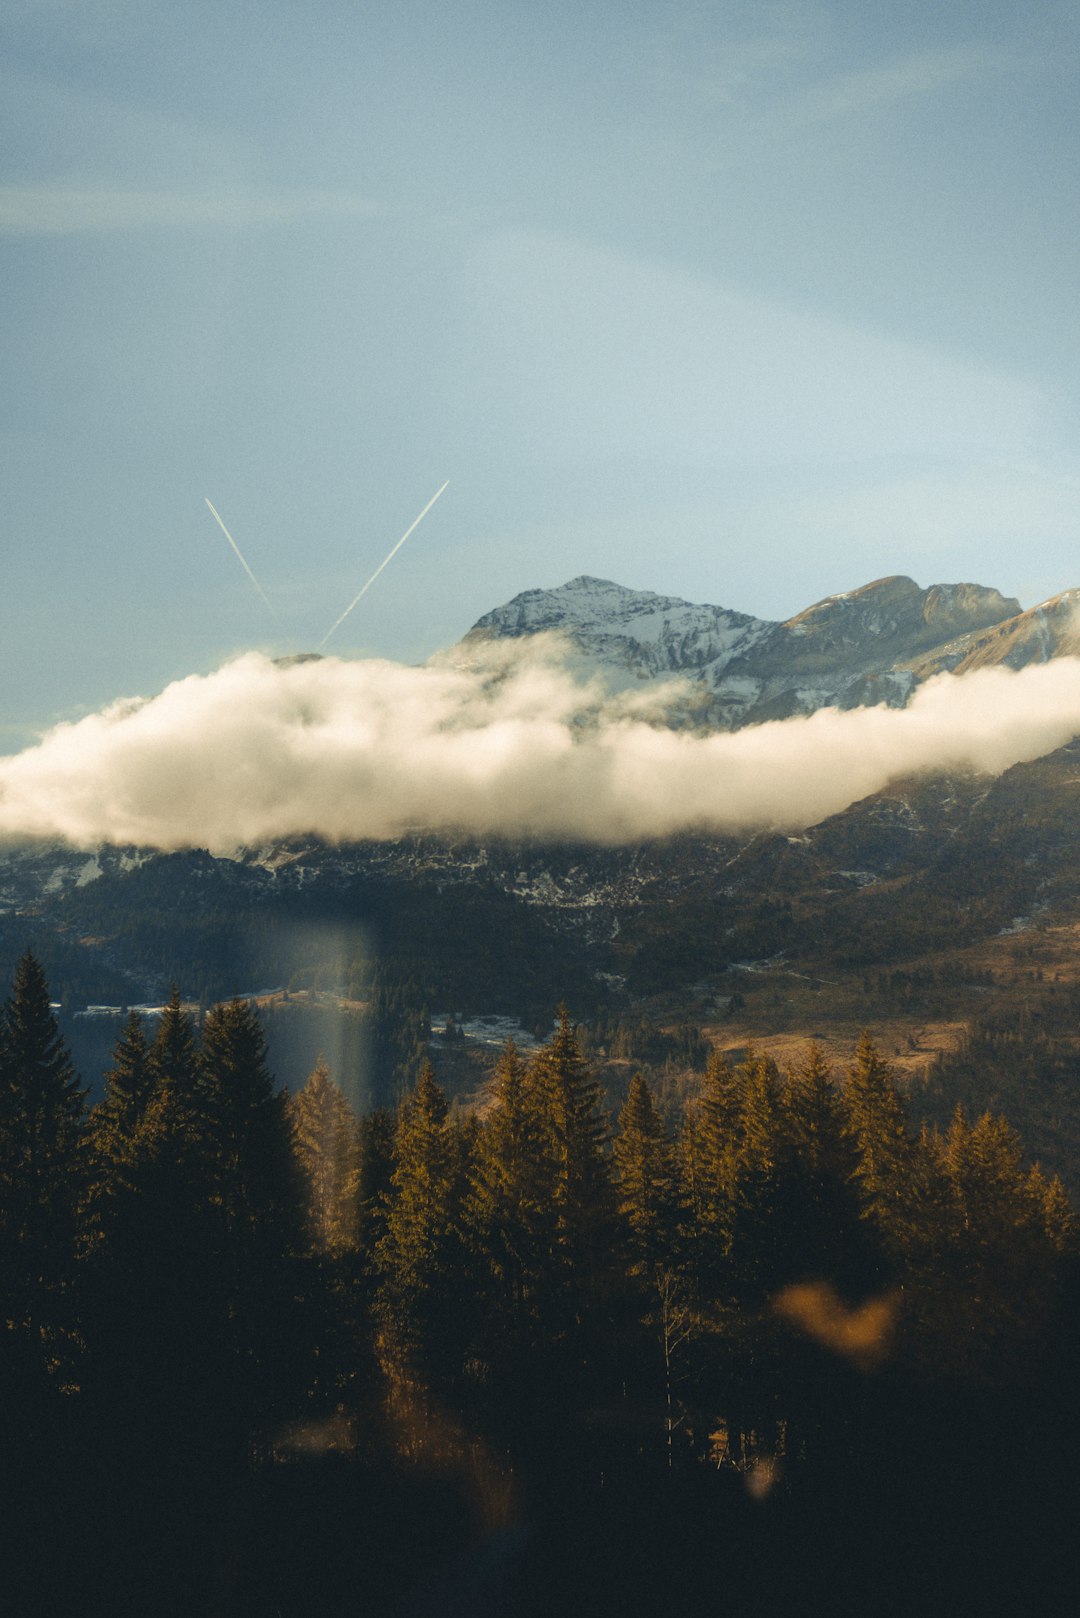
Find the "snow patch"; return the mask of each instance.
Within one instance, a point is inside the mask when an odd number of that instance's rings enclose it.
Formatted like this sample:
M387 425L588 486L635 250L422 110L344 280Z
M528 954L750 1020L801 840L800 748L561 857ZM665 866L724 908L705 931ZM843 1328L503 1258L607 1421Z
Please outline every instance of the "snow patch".
M541 1042L516 1019L501 1014L488 1014L468 1018L453 1013L453 1022L466 1043L501 1050L510 1039L520 1051L540 1049ZM431 1021L433 1035L431 1045L436 1046L449 1044L442 1030L451 1022L452 1013L446 1011L433 1014Z

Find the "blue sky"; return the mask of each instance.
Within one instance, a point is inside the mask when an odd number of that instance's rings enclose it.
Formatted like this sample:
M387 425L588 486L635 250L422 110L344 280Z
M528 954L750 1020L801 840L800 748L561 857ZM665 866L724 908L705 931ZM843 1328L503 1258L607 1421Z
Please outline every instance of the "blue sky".
M1029 604L1079 582L1077 16L1073 4L888 4L415 4L8 0L3 24L0 207L5 362L0 375L5 520L0 751L40 726L217 663L253 643L279 652L313 646L444 478L450 489L330 645L341 653L421 659L516 591L586 573L777 618L887 572L993 584ZM275 625L205 509L214 500L280 614Z

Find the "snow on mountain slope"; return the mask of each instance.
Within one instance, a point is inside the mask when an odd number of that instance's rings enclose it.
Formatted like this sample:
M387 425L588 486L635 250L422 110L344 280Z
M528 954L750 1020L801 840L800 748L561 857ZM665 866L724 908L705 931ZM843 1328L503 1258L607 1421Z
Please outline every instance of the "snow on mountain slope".
M569 635L577 646L603 664L626 667L644 678L724 666L778 626L722 607L699 605L645 591L634 591L606 580L581 576L556 589L527 591L479 619L461 644L555 631Z
M727 609L627 589L609 581L583 576L553 590L530 590L482 617L463 639L462 649L487 640L513 638L549 631L559 631L589 663L618 679L655 680L681 674L701 682L711 696L706 718L724 728L811 711L823 706L902 705L920 679L949 663L950 647L959 637L974 644L1021 616L1019 603L979 584L934 585L925 590L904 576L885 577L859 589L825 598L784 623L762 620Z

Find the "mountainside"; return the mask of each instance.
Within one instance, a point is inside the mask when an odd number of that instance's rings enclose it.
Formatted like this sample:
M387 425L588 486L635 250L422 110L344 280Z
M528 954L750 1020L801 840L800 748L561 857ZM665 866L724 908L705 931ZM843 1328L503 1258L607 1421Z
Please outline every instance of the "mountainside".
M1069 627L1071 595L1024 614L1018 602L980 584L936 584L924 590L906 576L887 577L847 593L827 597L785 622L761 620L720 607L696 605L584 576L555 589L527 591L481 618L460 644L466 652L484 641L557 631L604 673L646 680L682 675L700 682L710 694L708 718L725 729L831 706L850 707L881 702L901 706L921 679L941 670L1007 660L1014 667L1074 648Z
M70 1020L81 1007L160 1001L173 980L196 1002L277 989L278 1021L303 1009L312 1049L293 1039L281 1078L297 1083L318 1048L336 1050L333 1022L354 1019L340 1049L359 1049L355 1019L389 1007L414 1040L424 1011L512 1017L539 1031L561 997L583 1019L651 1018L733 1049L762 1040L782 1058L790 1042L816 1036L841 1060L865 1023L881 1029L897 1062L915 1075L963 1043L966 1027L985 1013L1042 1018L1055 1032L1039 1079L1027 1078L1009 1104L1046 1159L1080 1180L1080 1053L1075 1049L1080 997L1080 742L991 778L959 774L902 779L799 834L685 835L619 847L425 835L331 847L310 837L248 850L228 860L205 853L31 845L0 852L0 970L7 979L27 943L40 952L91 1081L104 1063L115 1023ZM556 630L615 685L687 675L707 692L714 722L733 726L832 703L902 702L917 682L941 670L1022 665L1079 652L1076 591L1029 611L977 584L920 588L907 578L883 579L776 624L582 577L554 591L531 591L482 618L455 652L463 660L486 642ZM457 1086L474 1084L476 1074L436 1041L435 1054ZM988 1072L961 1094L974 1107L1009 1084Z
M985 629L973 629L930 651L910 660L908 666L917 680L943 670L960 674L999 664L1015 669L1061 656L1080 656L1080 590L1069 590L1025 612L1018 613Z

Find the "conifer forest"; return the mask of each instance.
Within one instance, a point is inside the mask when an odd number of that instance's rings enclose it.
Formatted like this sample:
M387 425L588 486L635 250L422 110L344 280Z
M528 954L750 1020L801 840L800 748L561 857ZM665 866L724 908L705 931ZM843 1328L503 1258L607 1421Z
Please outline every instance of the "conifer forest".
M340 1615L812 1614L1063 1613L1075 1610L1080 1419L1080 1272L1076 1221L1059 1179L1042 1174L1005 1118L956 1111L946 1126L912 1126L902 1085L869 1032L843 1070L810 1045L787 1072L751 1048L736 1066L704 1046L694 1085L673 1109L638 1071L609 1105L578 1029L562 1009L547 1042L527 1054L506 1043L479 1105L450 1105L429 1062L418 1054L396 1104L357 1116L325 1060L293 1094L276 1086L257 1009L239 1000L194 1013L175 994L154 1025L132 1012L113 1051L103 1094L92 1107L59 1031L41 964L28 952L17 967L0 1028L0 1418L8 1484L0 1606L18 1618L137 1614L176 1618L336 1618Z

